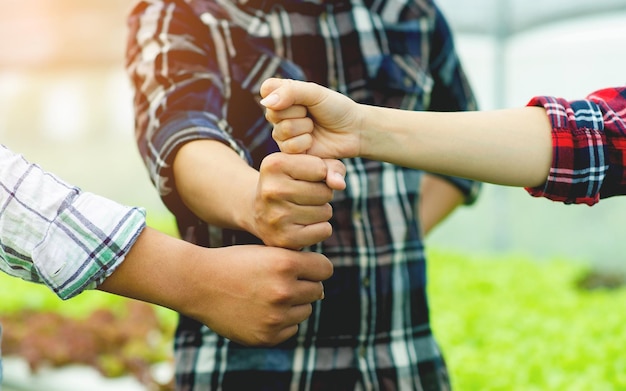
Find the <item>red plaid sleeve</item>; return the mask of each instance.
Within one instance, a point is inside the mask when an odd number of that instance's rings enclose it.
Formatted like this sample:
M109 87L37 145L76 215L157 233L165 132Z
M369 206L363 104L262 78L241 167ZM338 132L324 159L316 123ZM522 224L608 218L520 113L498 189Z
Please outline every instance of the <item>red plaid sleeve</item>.
M531 195L569 204L574 203L595 204L602 198L626 194L626 87L600 90L590 95L584 100L570 101L560 98L541 96L533 98L527 106L543 106L552 123L553 157L552 165L546 182L538 187L526 189Z

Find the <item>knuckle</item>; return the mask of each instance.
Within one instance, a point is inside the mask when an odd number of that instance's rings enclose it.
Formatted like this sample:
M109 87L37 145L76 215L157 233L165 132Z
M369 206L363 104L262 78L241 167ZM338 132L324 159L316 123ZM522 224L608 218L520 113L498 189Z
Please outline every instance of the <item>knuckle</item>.
M322 225L321 233L322 239L323 240L327 239L332 236L332 231L333 233L332 225L329 223L327 222Z
M267 316L267 317L265 321L266 323L267 328L272 329L278 328L278 327L282 326L285 320L285 316L282 313L274 312Z
M275 124L272 131L272 137L275 141L279 142L284 140L282 129L282 125L278 124Z
M288 194L287 190L276 180L266 180L262 183L260 191L260 195L262 199L265 203L270 203L274 201L279 201L284 199ZM278 213L274 207L274 213Z
M255 336L255 341L253 345L255 346L264 347L269 347L274 345L280 342L274 334L275 333L269 332L264 332L266 333L261 333Z
M295 258L289 254L289 256L280 257L276 259L273 265L278 273L282 274L291 275L295 274L298 270L298 265Z
M334 214L334 210L332 206L332 205L329 204L331 203L327 203L327 210L328 220L332 219L332 218Z
M315 156L312 160L311 164L315 164L315 170L325 179L328 169L325 162L320 158Z
M289 135L294 133L295 127L294 121L293 121L289 119L284 119L286 120L281 121L281 128L283 133L285 134L289 134Z
M268 155L263 159L261 163L261 167L266 169L275 170L281 167L283 163L284 159L283 155L280 153L273 153Z

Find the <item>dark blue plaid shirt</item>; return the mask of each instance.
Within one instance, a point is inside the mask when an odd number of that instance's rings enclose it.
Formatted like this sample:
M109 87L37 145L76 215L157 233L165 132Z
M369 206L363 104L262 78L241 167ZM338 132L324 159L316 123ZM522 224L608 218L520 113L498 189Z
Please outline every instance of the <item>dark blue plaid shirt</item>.
M180 1L141 1L131 14L127 65L135 90L136 131L139 148L152 178L165 203L175 214L185 239L211 247L259 241L246 233L215 229L202 222L183 205L173 183L171 162L179 146L194 139L217 139L231 147L252 166L257 168L264 157L278 150L258 101L260 83L273 76L313 81L346 94L358 102L412 110L458 111L475 109L475 102L459 63L447 23L431 1L374 0L330 1ZM333 236L311 249L328 255L334 265L334 276L325 283L325 300L315 303L313 313L293 338L273 348L248 348L228 341L196 322L182 317L175 343L177 387L182 390L224 389L229 390L437 390L450 388L445 365L429 324L424 246L416 207L419 201L421 172L374 161L345 158L347 190L336 194L333 204ZM472 202L478 193L479 183L456 178L447 178Z

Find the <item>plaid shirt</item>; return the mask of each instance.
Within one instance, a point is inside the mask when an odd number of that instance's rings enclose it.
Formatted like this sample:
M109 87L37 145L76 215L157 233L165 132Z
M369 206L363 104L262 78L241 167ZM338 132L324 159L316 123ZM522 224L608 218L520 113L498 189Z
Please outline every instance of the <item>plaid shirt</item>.
M178 147L191 140L207 138L221 141L239 153L250 165L257 168L265 156L278 150L259 102L259 85L270 76L314 81L326 85L364 103L414 110L475 110L475 103L456 55L448 26L438 9L428 0L335 1L321 2L294 0L278 2L258 0L179 1L141 1L131 13L127 65L135 90L136 131L139 149L153 180L167 206L176 214L183 238L208 247L260 241L246 233L208 227L184 207L173 183L171 163ZM310 250L325 253L334 264L334 276L325 282L325 300L314 303L313 315L300 325L298 335L273 348L250 348L228 341L196 322L182 316L175 341L177 387L182 390L261 390L449 389L446 368L429 326L424 249L417 213L421 172L383 163L356 158L345 159L347 190L337 193L333 202L333 236ZM448 177L471 203L478 193L479 183Z
M14 153L0 145L0 270L28 281L44 284L62 299L68 299L87 289L95 288L118 267L145 225L144 211L138 209L125 207L103 198L80 190L67 184L55 176L28 162L20 155Z
M592 206L602 198L626 194L626 87L599 90L589 95L585 100L567 101L561 98L543 96L533 98L527 105L544 106L552 124L553 162L547 180L544 185L526 190L532 195L566 203L583 203Z

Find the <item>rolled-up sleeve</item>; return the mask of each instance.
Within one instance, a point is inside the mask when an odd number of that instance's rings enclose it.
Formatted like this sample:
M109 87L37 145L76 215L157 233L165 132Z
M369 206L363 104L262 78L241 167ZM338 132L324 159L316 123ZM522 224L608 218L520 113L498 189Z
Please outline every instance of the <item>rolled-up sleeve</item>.
M87 289L94 289L120 265L145 226L145 213L143 209L124 206L107 199L81 190L66 183L54 175L45 171L4 147L0 147L0 269L9 274L32 282L44 284L62 299L68 299Z
M612 88L596 91L583 100L568 101L562 98L539 96L532 99L527 105L544 107L552 125L553 158L548 177L545 183L539 186L525 189L533 196L547 198L557 202L593 205L603 198L626 194L626 176L624 168L626 164L626 88Z
M223 28L206 13L208 20L201 20L188 5L182 2L139 2L129 16L129 38L127 46L127 69L135 90L134 102L136 137L139 149L152 181L166 205L176 214L186 210L177 193L171 166L177 150L185 143L200 139L213 139L229 145L244 159L249 160L247 153L232 136L230 125L224 120L231 89L229 65L219 60L232 56Z

